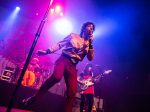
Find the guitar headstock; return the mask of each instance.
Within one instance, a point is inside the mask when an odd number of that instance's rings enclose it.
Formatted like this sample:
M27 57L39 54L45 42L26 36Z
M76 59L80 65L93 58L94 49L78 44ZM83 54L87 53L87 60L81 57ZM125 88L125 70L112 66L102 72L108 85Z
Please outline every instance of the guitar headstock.
M105 70L103 74L108 74L112 72L112 70L106 70L106 72Z
M101 74L95 77L95 79L98 79L104 77L104 75L108 74L112 72L112 70L107 70L105 71Z

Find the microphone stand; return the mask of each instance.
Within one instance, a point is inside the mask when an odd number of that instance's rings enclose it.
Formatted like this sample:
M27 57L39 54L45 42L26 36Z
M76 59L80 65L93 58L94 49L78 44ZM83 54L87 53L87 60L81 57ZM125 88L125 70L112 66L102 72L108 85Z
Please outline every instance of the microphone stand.
M18 91L20 86L26 70L28 65L34 49L38 39L40 36L42 30L44 26L45 22L47 18L47 16L50 10L50 8L52 4L53 0L50 0L48 7L41 22L35 35L35 37L29 52L25 63L20 76L18 80L17 84L12 94L10 101L8 105L8 107L6 111L7 112L11 112L11 108L13 107L13 104L17 95Z

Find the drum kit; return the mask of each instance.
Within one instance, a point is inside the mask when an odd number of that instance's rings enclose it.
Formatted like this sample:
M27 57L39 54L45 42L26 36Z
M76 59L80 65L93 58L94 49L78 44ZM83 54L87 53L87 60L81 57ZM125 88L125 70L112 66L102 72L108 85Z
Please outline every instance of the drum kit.
M35 89L39 89L40 87L43 83L49 76L51 72L51 67L46 63L45 63L41 65L39 63L39 59L37 58L33 58L30 62L27 69L25 73L21 84L24 86L27 86Z
M29 64L28 65L27 69L25 73L22 81L21 84L24 86L30 87L35 89L39 89L40 87L51 74L52 69L54 64L52 63L47 62L43 61L41 62L45 62L41 64L39 60L39 58L31 58L31 60ZM6 81L6 82L10 83L17 84L18 80L20 76L24 65L24 61L17 58L11 60L0 55L0 80ZM13 60L15 61L12 61Z

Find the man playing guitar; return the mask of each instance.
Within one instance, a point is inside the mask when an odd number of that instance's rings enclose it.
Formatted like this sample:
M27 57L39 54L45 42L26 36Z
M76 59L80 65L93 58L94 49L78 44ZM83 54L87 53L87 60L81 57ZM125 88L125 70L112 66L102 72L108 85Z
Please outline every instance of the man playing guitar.
M81 93L80 91L81 95L80 110L80 112L83 112L84 110L88 110L88 112L91 112L94 101L94 85L92 85L88 87L84 90L81 89ZM77 79L79 84L84 85L87 83L83 81L93 77L92 66L92 64L87 64L83 72L83 73L80 74Z
M98 81L99 81L100 78L104 76L102 75L108 74L112 72L112 70L107 70L103 72L104 73L98 75L95 77L93 76L93 72L92 68L93 68L92 64L87 64L83 72L79 75L77 79L79 84L78 84L80 89L81 99L80 108L80 112L83 112L83 110L88 110L85 112L91 112L93 106L94 100L94 83ZM86 106L88 108L85 108L85 104Z

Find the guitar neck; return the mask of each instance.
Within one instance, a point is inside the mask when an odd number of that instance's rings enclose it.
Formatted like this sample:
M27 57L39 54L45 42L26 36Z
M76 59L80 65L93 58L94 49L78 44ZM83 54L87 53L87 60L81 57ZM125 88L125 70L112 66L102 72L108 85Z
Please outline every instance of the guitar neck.
M94 78L94 79L98 79L102 77L103 75L104 74L99 74L99 75Z
M107 74L108 74L112 72L112 70L106 70L108 71L104 71L101 75L100 73L99 75L94 78L97 79L98 79L102 77Z

